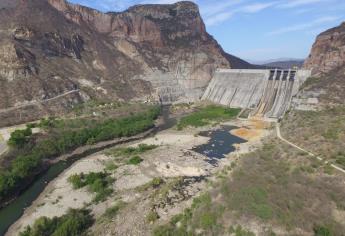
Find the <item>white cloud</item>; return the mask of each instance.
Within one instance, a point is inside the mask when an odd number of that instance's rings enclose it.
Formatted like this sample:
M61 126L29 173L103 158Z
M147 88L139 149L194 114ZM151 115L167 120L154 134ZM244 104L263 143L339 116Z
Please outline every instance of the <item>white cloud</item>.
M272 35L277 35L286 33L300 31L312 28L312 27L321 25L322 24L332 22L339 20L339 17L335 16L327 16L315 20L308 23L299 24L290 26L273 31L270 32L266 35L274 36Z
M221 23L227 20L236 14L241 13L251 14L259 12L268 8L275 5L277 3L275 2L270 2L266 3L255 3L244 5L239 6L236 8L231 10L231 9L220 11L216 13L218 14L214 14L207 16L206 14L205 21L206 25L211 26Z
M286 3L284 3L278 6L281 8L290 8L299 7L305 5L313 4L323 2L327 2L327 1L329 2L330 0L290 0Z
M224 12L224 10L230 10L229 8L237 5L245 1L243 0L231 0L233 1L229 1L217 2L215 5L214 3L210 4L200 4L201 12L204 16L211 16L220 13Z
M240 9L239 11L246 13L254 13L259 12L276 4L275 2L269 2L267 3L256 3L248 5L245 6Z
M144 0L146 1L141 1L140 4L172 4L180 1L178 0ZM196 2L196 0L190 0L188 1Z
M232 12L224 12L219 14L218 14L209 18L206 18L205 21L206 25L210 26L215 25L217 24L225 21L232 17L234 13Z

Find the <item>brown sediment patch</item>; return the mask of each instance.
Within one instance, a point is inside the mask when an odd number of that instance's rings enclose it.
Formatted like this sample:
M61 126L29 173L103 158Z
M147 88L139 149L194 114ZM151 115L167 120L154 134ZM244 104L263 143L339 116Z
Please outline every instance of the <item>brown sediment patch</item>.
M266 129L270 127L271 125L271 123L266 121L260 120L250 120L249 126L255 129Z
M258 137L260 137L261 133L261 131L259 130L243 128L238 128L240 129L236 129L231 132L234 135L247 140L252 140Z
M260 139L262 137L263 131L270 127L270 123L268 122L263 121L259 120L249 120L245 126L231 131L232 134L249 141Z

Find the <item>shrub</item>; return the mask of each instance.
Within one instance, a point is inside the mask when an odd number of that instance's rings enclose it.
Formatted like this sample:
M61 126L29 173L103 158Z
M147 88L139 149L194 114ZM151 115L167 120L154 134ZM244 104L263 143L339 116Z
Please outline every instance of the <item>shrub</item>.
M8 143L9 146L14 147L21 148L28 142L29 138L32 134L32 129L28 127L29 128L27 128L23 130L16 130L13 132L12 132L9 140Z
M153 223L160 218L159 217L159 216L156 211L152 210L151 210L146 217L147 222L149 223Z
M94 222L92 216L90 215L90 211L82 209L83 210L78 210L70 209L66 214L60 217L55 217L51 219L46 217L42 217L36 220L33 226L27 226L24 231L19 234L21 236L51 236L49 235L56 236L79 236L83 234Z
M255 234L242 228L242 226L238 226L235 228L236 227L231 226L229 230L229 234L230 233L236 236L255 236Z
M331 236L333 235L330 229L324 226L315 226L314 229L314 235L317 236Z
M73 175L68 178L68 181L72 184L74 189L78 189L87 186L90 192L96 193L95 198L94 196L94 201L97 202L105 200L112 192L112 189L109 187L113 180L108 174L104 172L100 172L96 173L94 172L90 172L92 173L86 174L82 173Z
M151 182L151 186L155 188L159 187L162 183L164 183L163 179L161 178L155 177L157 178L154 178Z
M72 185L74 189L78 189L84 187L85 185L84 180L83 182L84 176L82 172L80 175L76 174L73 175L68 178L68 180Z
M125 203L124 202L120 202L115 205L107 209L103 215L105 217L109 219L111 219L115 217L118 213L125 205Z
M131 165L137 165L139 164L144 160L139 157L139 156L135 156L131 158L130 158L127 163Z

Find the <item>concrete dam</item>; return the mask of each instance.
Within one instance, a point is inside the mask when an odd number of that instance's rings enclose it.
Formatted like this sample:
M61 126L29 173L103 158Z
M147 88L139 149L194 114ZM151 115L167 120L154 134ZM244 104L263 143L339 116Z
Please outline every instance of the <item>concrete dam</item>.
M292 97L298 93L300 87L310 75L310 71L304 70L282 70L278 69L272 70L248 70L226 69L218 69L215 73L204 93L201 100L208 100L218 104L236 108L248 109L249 113L249 117L278 119L282 117L289 108L291 103Z

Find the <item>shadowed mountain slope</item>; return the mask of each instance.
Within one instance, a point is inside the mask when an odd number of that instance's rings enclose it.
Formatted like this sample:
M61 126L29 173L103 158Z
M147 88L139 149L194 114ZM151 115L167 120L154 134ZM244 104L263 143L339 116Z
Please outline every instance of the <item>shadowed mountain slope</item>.
M195 100L199 98L217 68L250 68L255 66L225 53L217 42L207 33L197 6L191 2L181 2L170 5L138 5L119 13L103 13L83 6L71 4L63 0L44 0L10 1L1 1L0 10L0 116L5 124L35 119L45 115L61 113L79 103L91 98L95 99L138 100L154 100L166 103ZM45 103L45 100L57 98L53 105ZM6 109L25 106L25 109L7 111ZM5 121L11 119L10 123Z

